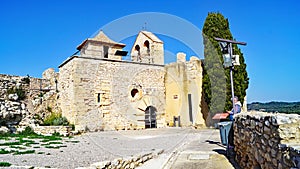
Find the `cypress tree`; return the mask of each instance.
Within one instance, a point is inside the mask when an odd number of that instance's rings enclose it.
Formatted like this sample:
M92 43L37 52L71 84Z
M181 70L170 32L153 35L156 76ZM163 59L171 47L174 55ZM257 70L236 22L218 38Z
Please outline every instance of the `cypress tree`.
M230 31L228 19L225 18L222 14L218 13L209 13L205 21L202 31L203 35L204 51L204 58L203 85L203 93L205 101L208 105L211 117L216 113L231 110L232 106L232 102L231 100L232 96L231 91L230 72L229 68L224 69L223 64L223 59L220 47L218 42L214 40L214 37L233 40L233 37ZM240 101L243 103L246 92L249 82L248 74L247 74L245 61L242 53L238 46L233 44L233 55L239 55L240 62L240 66L235 66L233 71L234 87L234 94L239 97Z

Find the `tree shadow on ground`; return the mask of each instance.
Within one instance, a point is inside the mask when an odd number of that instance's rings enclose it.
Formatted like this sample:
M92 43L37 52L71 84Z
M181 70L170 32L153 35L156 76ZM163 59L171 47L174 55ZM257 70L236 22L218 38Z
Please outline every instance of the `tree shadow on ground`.
M235 169L241 169L241 168L235 160L235 153L231 153L228 157L226 151L226 145L223 145L222 143L211 140L206 140L207 143L211 144L215 144L223 148L217 149L213 149L214 152L218 152L217 153L222 155L225 156Z

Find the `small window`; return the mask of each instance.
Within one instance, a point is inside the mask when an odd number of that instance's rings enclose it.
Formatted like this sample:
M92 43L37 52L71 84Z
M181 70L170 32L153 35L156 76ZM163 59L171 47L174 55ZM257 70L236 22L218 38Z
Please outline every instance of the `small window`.
M136 89L132 89L131 91L131 95L133 99L135 97L137 93L138 93L140 92Z
M100 103L101 99L101 94L99 92L97 95L97 103Z
M104 51L104 58L108 58L108 53L109 47L107 46L105 46L103 47Z

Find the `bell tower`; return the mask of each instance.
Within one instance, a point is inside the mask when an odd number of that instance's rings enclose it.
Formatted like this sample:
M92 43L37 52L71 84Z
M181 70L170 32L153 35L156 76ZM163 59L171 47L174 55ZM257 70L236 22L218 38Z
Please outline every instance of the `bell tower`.
M140 31L131 50L131 60L137 62L153 64L158 64L163 65L164 63L164 45L162 40L161 40L155 35L151 32L145 31Z

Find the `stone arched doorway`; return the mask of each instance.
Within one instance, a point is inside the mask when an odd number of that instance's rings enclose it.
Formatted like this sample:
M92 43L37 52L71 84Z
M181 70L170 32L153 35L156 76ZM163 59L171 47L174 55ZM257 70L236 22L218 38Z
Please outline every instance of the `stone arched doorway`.
M152 106L148 106L145 111L145 128L155 128L157 127L156 114L157 110L156 108Z

